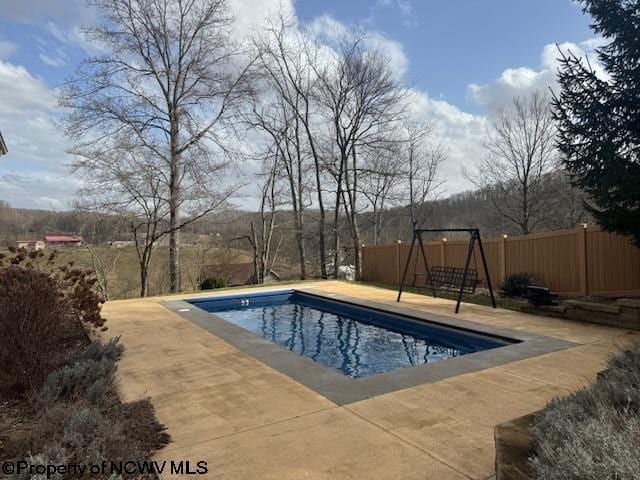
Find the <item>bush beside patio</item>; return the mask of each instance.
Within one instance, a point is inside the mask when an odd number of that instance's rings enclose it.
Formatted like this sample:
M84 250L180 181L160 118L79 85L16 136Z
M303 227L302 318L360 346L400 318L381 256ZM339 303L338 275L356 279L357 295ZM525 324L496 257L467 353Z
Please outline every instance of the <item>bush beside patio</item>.
M638 449L640 442L640 346L634 346L611 358L608 363L608 369L601 373L595 383L564 398L554 400L536 416L536 420L532 428L535 452L531 460L536 479L543 480L569 479L592 480L610 478L621 479L635 479L640 471L640 453Z

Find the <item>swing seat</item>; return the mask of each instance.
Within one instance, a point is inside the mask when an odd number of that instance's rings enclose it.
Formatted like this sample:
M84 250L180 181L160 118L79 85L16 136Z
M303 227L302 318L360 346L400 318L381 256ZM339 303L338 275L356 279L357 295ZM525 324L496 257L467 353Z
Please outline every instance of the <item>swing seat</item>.
M475 263L475 255L474 248L477 242L484 270L484 278L490 294L493 308L496 308L496 303L482 243L479 228L422 229L414 228L413 237L401 279L396 302L400 301L407 276L414 275L412 284L414 287L418 276L425 276L425 284L422 288L431 289L435 299L437 290L447 291L457 293L457 300L454 312L458 314L463 293L471 294L475 293L479 280L477 270L469 268L472 257ZM470 236L464 268L456 267L435 266L430 268L425 251L425 247L422 236L425 233L440 233L442 232L468 232ZM418 257L422 257L423 272L417 272ZM409 267L412 257L416 259L413 273L409 273ZM418 249L417 254L412 254L417 243Z
M473 269L468 269L466 278L463 286L463 281L465 269L461 267L434 266L430 268L428 273L414 273L414 285L417 276L425 276L425 285L427 288L458 293L462 290L463 293L471 294L475 293L479 281L478 277L477 270Z

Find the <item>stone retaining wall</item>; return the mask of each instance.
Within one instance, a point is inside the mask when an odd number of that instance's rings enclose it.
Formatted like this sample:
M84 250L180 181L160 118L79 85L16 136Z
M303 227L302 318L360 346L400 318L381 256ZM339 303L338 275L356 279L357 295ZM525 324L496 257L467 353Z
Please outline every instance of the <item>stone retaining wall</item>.
M594 301L584 300L563 300L559 306L541 307L535 307L528 305L522 307L522 311L573 320L599 324L621 328L636 330L640 330L640 299L625 298L619 299L612 303L599 303Z
M532 436L530 432L530 428L534 420L536 412L496 425L494 431L495 447L496 451L495 458L496 480L529 480L533 479L533 474L528 462L528 459L532 453Z

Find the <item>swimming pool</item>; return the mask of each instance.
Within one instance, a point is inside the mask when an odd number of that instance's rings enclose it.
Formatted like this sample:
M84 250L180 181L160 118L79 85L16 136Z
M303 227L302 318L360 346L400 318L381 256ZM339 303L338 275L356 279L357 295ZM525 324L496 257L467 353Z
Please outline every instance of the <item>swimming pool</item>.
M412 366L422 365L508 345L508 341L498 338L454 328L338 301L331 300L292 290L266 293L258 293L188 300L189 303L289 350L339 372L350 378L358 378Z

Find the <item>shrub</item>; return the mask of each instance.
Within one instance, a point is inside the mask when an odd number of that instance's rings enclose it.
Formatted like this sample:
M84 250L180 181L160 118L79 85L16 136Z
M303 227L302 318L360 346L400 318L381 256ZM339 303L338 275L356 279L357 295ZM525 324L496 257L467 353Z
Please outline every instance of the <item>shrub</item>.
M81 320L87 323L93 327L99 327L103 325L105 321L101 316L100 311L103 300L98 294L94 286L97 281L92 270L84 270L73 268L71 263L70 265L60 267L57 275L62 285L62 289L64 296L71 311Z
M87 464L98 463L105 459L112 459L114 451L119 452L122 445L126 444L126 433L118 419L106 417L100 409L93 407L86 407L74 410L70 414L65 426L59 445L67 452L68 460L73 463Z
M93 327L101 327L105 321L100 314L101 305L104 301L99 295L95 286L97 280L94 271L75 268L73 262L56 267L55 262L58 253L54 250L46 258L42 251L28 251L24 249L9 248L14 253L14 257L0 257L0 268L6 264L17 266L27 269L32 269L47 273L52 279L58 283L58 288L67 305L69 312L75 314L78 318Z
M95 394L97 390L103 391L106 384L110 382L115 372L115 364L107 359L99 362L94 360L88 360L70 365L67 365L53 372L48 376L38 394L38 404L44 405L59 401L68 402L76 401L87 396L87 391L92 390L93 403L95 403Z
M537 279L534 275L526 272L516 273L508 274L501 282L499 287L503 296L510 297L522 297L525 293L525 288L535 284Z
M132 461L148 459L154 451L163 447L171 440L162 425L157 422L154 409L148 399L122 404L115 398L111 404L101 407L84 405L80 403L57 404L46 412L40 419L38 435L32 443L31 448L43 452L43 456L50 458L60 458L62 453L66 463L91 464L89 463ZM125 478L140 478L131 474Z
M55 251L46 258L42 252L28 252L23 249L13 249L14 256L0 258L0 331L3 337L12 340L0 342L0 397L24 394L39 386L49 373L63 362L68 349L75 349L78 343L87 341L81 322L93 327L103 326L104 320L100 314L101 300L93 287L95 280L90 271L75 269L71 263L59 268L54 267Z
M202 281L200 285L201 290L205 290L223 288L227 288L227 282L223 277L219 276L212 276Z
M0 344L0 395L21 394L34 387L40 385L46 376L61 360L62 353L58 348L69 324L68 312L57 283L49 274L32 269L27 269L12 265L0 269L0 329L3 338Z
M37 413L28 446L28 451L37 452L47 458L64 458L66 463L77 463L84 464L148 459L152 452L166 445L170 439L163 426L156 421L154 409L148 399L125 404L120 401L116 390L114 376L117 361L121 355L123 349L117 338L105 344L94 342L82 350L68 357L65 364L48 376L34 399L34 409Z
M106 396L110 393L110 389L116 369L116 362L120 358L123 348L118 342L118 337L105 344L94 342L78 353L69 357L65 365L48 375L37 395L36 403L42 407L57 402L73 402L84 398L90 405L100 405L106 400Z
M636 346L609 360L610 369L600 376L596 383L565 398L552 401L536 418L533 428L535 456L530 460L538 480L558 480L562 479L591 480L610 478L621 479L635 479L640 471L640 454L636 446L640 444L640 346Z
M13 480L63 480L62 475L58 473L48 474L47 473L31 475L28 469L24 469L20 474L15 474L10 477ZM66 463L64 458L56 457L50 457L42 455L38 455L36 456L31 456L25 460L31 466L42 466L45 468L49 465L57 465Z
M93 342L83 349L77 352L72 353L67 359L66 364L72 364L88 360L101 361L105 359L115 362L120 359L124 349L121 343L119 343L120 337L115 337L105 343L98 341Z

